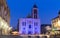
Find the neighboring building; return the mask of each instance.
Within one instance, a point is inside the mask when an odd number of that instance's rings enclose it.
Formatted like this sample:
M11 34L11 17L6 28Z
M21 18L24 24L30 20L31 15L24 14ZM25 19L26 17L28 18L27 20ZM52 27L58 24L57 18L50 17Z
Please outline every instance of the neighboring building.
M51 24L42 24L41 27L41 34L46 34L47 32L48 27L47 29L45 28L49 26L50 28L51 26Z
M10 12L6 2L6 0L0 0L0 15L9 25L10 23Z
M54 31L54 33L59 34L60 34L60 10L58 13L58 16L54 18L53 17L51 24L52 22L52 31Z
M10 12L6 2L6 0L0 0L0 32L1 34L0 35L9 35L10 33L9 33L11 28L10 28L10 13L9 12ZM1 33L2 32L2 33Z
M40 23L40 19L38 17L38 9L36 5L34 5L32 11L32 15L28 15L27 18L20 18L19 21L19 31L20 35L39 35L40 33L40 25L41 27Z
M52 25L51 37L49 38L60 38L60 10L58 13L58 16L52 19L51 23Z

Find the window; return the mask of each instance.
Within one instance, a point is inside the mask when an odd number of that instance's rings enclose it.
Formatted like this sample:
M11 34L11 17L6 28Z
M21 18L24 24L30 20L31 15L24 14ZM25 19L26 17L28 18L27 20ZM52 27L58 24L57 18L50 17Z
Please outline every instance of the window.
M29 25L29 28L31 28L31 25Z
M26 26L26 22L22 22L22 25L25 26Z

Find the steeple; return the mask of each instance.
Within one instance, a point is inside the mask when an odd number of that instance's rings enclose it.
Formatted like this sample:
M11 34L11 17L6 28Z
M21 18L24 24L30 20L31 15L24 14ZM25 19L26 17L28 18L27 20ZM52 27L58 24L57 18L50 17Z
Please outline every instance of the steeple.
M38 8L36 4L34 4L33 7L32 14L32 18L37 19L38 17Z

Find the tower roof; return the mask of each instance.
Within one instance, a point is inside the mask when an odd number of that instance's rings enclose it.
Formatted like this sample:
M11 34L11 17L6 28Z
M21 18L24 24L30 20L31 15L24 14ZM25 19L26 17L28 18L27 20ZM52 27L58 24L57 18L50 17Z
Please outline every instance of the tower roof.
M60 13L60 9L58 13L59 15Z
M37 6L38 5L34 4L33 8L37 8Z

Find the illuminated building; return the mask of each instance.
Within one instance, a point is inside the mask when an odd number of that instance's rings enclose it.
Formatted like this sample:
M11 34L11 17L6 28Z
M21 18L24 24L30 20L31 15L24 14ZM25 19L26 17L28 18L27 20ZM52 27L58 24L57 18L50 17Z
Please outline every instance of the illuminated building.
M57 17L52 19L52 31L54 31L54 33L59 34L60 34L60 10Z
M9 25L10 23L10 13L8 12L10 12L6 2L6 0L0 0L0 15Z
M39 35L40 33L40 19L38 17L38 9L36 5L34 5L32 10L32 14L27 16L27 18L20 18L19 21L19 31L20 35Z
M20 29L21 34L40 34L40 20L38 19L27 18L25 19L20 19L20 26L19 31Z
M10 12L6 2L6 0L0 0L0 32L1 34L0 35L9 35L11 33L9 33L11 28L10 27L10 16L9 12Z

